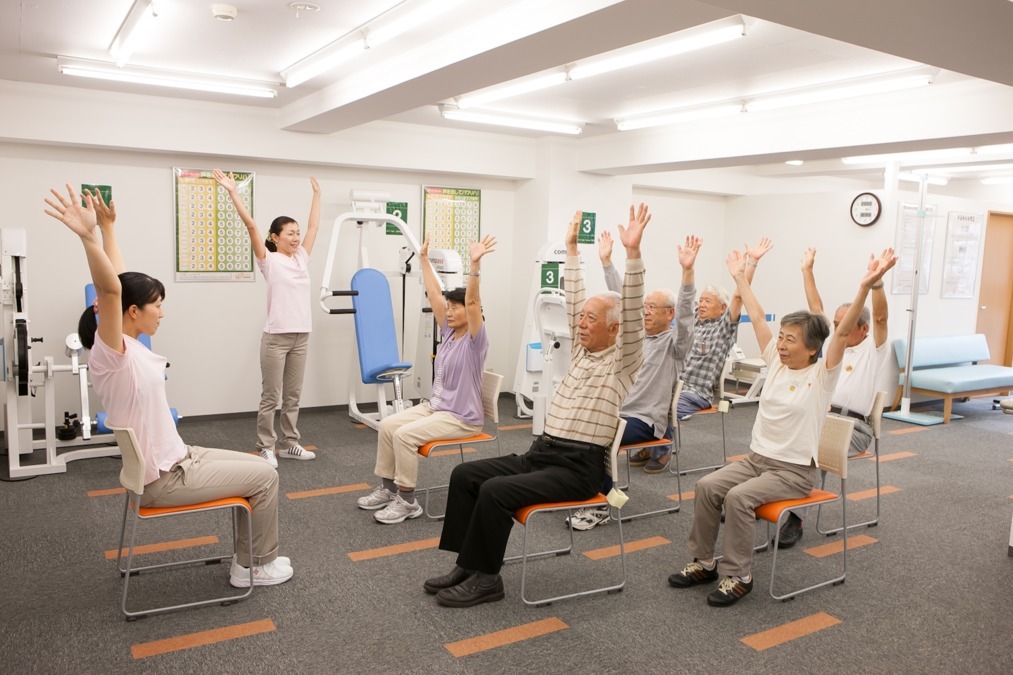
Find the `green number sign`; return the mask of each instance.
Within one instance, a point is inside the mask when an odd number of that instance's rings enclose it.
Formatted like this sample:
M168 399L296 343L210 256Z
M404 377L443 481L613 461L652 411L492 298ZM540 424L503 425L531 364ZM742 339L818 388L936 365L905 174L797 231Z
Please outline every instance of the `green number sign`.
M386 207L386 213L399 218L407 224L407 202L387 202ZM400 235L400 231L395 225L388 223L386 226L386 235Z
M591 244L595 243L595 225L596 213L582 212L581 217L581 223L579 228L577 240L579 244Z
M541 288L560 288L560 271L558 262L552 263L543 263L541 267Z

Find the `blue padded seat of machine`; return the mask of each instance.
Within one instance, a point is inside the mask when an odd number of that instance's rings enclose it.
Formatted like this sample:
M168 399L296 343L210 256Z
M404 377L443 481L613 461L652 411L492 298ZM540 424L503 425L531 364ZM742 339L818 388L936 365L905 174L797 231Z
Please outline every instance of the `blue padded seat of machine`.
M351 281L351 290L359 292L353 298L355 328L362 383L369 384L388 382L411 369L413 364L399 361L399 352L389 285L385 276L377 270L365 267L354 274Z

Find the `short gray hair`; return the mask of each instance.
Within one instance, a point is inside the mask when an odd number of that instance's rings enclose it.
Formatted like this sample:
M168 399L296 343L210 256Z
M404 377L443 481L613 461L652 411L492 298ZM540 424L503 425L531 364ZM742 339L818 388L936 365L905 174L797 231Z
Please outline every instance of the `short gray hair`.
M608 291L598 296L605 300L606 304L606 320L608 325L620 322L621 306L622 297L620 293L612 291Z
M664 297L666 306L670 307L675 308L677 300L676 294L672 290L665 288L661 289L656 289L652 292L660 294Z
M802 327L803 342L807 350L816 350L809 362L814 364L818 358L819 351L825 341L830 334L830 328L829 323L824 315L803 310L799 310L783 316L780 324L782 327L790 325L798 325Z
M730 295L724 288L711 285L706 285L701 291L701 295L704 293L711 293L717 297L721 304L728 306L730 299Z
M871 317L870 309L866 306L863 306L858 318L857 325L859 327L869 325ZM854 303L850 302L845 302L840 305L837 311L850 307Z

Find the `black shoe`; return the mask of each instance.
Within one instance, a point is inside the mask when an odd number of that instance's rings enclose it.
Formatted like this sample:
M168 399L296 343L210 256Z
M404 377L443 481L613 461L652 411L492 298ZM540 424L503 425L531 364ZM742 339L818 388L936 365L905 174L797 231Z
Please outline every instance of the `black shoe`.
M491 586L485 587L480 584L479 575L475 573L457 585L440 590L436 595L437 603L443 606L461 608L471 607L482 603L498 601L504 599L505 595L502 578L497 575L495 583Z
M441 590L455 586L474 574L474 572L462 569L460 566L456 565L448 574L426 580L423 585L426 592L431 595L436 594Z
M803 531L802 520L792 512L781 528L778 540L778 549L788 549L792 547L802 539Z
M680 572L670 575L668 579L669 583L674 587L681 588L686 588L705 583L716 581L718 578L717 566L709 570L704 567L695 558L694 561L686 565Z
M718 588L707 596L708 605L722 607L733 605L752 590L753 584L752 580L745 582L736 577L725 577L721 581Z

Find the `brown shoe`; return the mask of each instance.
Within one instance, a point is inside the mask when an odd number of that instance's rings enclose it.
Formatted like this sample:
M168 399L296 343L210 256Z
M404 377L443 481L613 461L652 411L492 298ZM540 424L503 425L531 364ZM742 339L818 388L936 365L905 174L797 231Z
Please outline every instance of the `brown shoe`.
M646 465L650 460L650 453L647 449L642 449L637 452L630 455L629 460L630 467L641 467Z
M644 467L644 472L650 474L661 473L667 469L671 454L671 452L667 452L658 458L651 458Z

